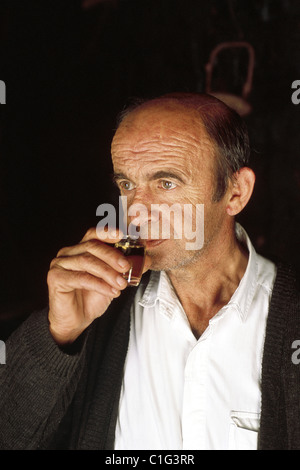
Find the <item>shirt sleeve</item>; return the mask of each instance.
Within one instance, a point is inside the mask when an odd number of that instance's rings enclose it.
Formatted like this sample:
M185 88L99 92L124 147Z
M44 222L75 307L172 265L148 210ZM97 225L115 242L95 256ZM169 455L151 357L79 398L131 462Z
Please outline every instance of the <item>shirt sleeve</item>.
M81 337L76 347L69 351L59 348L50 334L48 322L48 310L46 309L30 316L11 336L5 343L6 355L6 363L0 365L0 450L21 449L37 449L43 447L43 443L48 441L55 432L66 412L73 398L83 368L85 352L85 341Z

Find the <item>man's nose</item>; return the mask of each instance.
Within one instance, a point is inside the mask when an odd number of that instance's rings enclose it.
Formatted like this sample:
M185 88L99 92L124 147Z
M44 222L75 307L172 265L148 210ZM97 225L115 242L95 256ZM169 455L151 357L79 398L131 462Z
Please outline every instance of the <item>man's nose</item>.
M143 232L143 229L156 219L156 214L152 213L151 206L154 202L152 200L153 196L148 192L144 191L144 192L140 191L140 192L136 194L134 198L130 201L130 205L128 205L128 222L134 226L139 227L140 231Z
M128 222L133 225L140 227L141 227L148 224L151 220L151 208L149 204L141 203L143 202L137 202L137 201L133 203L128 207Z

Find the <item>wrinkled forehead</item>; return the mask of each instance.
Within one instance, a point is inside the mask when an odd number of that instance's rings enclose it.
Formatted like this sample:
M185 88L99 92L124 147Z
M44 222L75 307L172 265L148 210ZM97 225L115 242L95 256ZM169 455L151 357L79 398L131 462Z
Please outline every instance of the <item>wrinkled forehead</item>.
M174 139L190 140L200 144L203 139L210 140L205 130L199 113L192 109L189 109L177 103L156 101L142 105L132 111L123 119L116 132L112 144L112 152L118 144L127 140L137 144L142 141L151 137L162 142Z

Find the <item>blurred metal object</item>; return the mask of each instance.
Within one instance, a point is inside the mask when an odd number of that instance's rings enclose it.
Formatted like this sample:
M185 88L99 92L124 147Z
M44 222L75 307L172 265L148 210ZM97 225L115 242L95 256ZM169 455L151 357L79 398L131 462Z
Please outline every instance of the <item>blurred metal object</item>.
M236 42L227 42L221 43L212 50L209 60L205 67L206 71L206 92L216 97L232 108L242 116L245 116L251 113L252 107L248 100L248 98L252 90L253 74L255 59L255 55L254 48L247 42L240 41ZM248 50L248 65L246 81L244 83L241 96L236 95L228 92L214 91L212 88L212 81L213 71L218 54L225 49L232 49L234 48L244 48Z

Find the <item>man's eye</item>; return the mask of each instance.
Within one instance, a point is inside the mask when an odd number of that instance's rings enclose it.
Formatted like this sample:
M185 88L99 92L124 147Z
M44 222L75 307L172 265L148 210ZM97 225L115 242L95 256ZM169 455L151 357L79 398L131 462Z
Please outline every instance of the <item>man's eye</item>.
M133 184L129 181L123 181L119 182L119 187L124 190L129 190L133 189Z
M176 187L176 184L170 181L166 180L162 180L161 183L162 188L167 190L172 189Z

